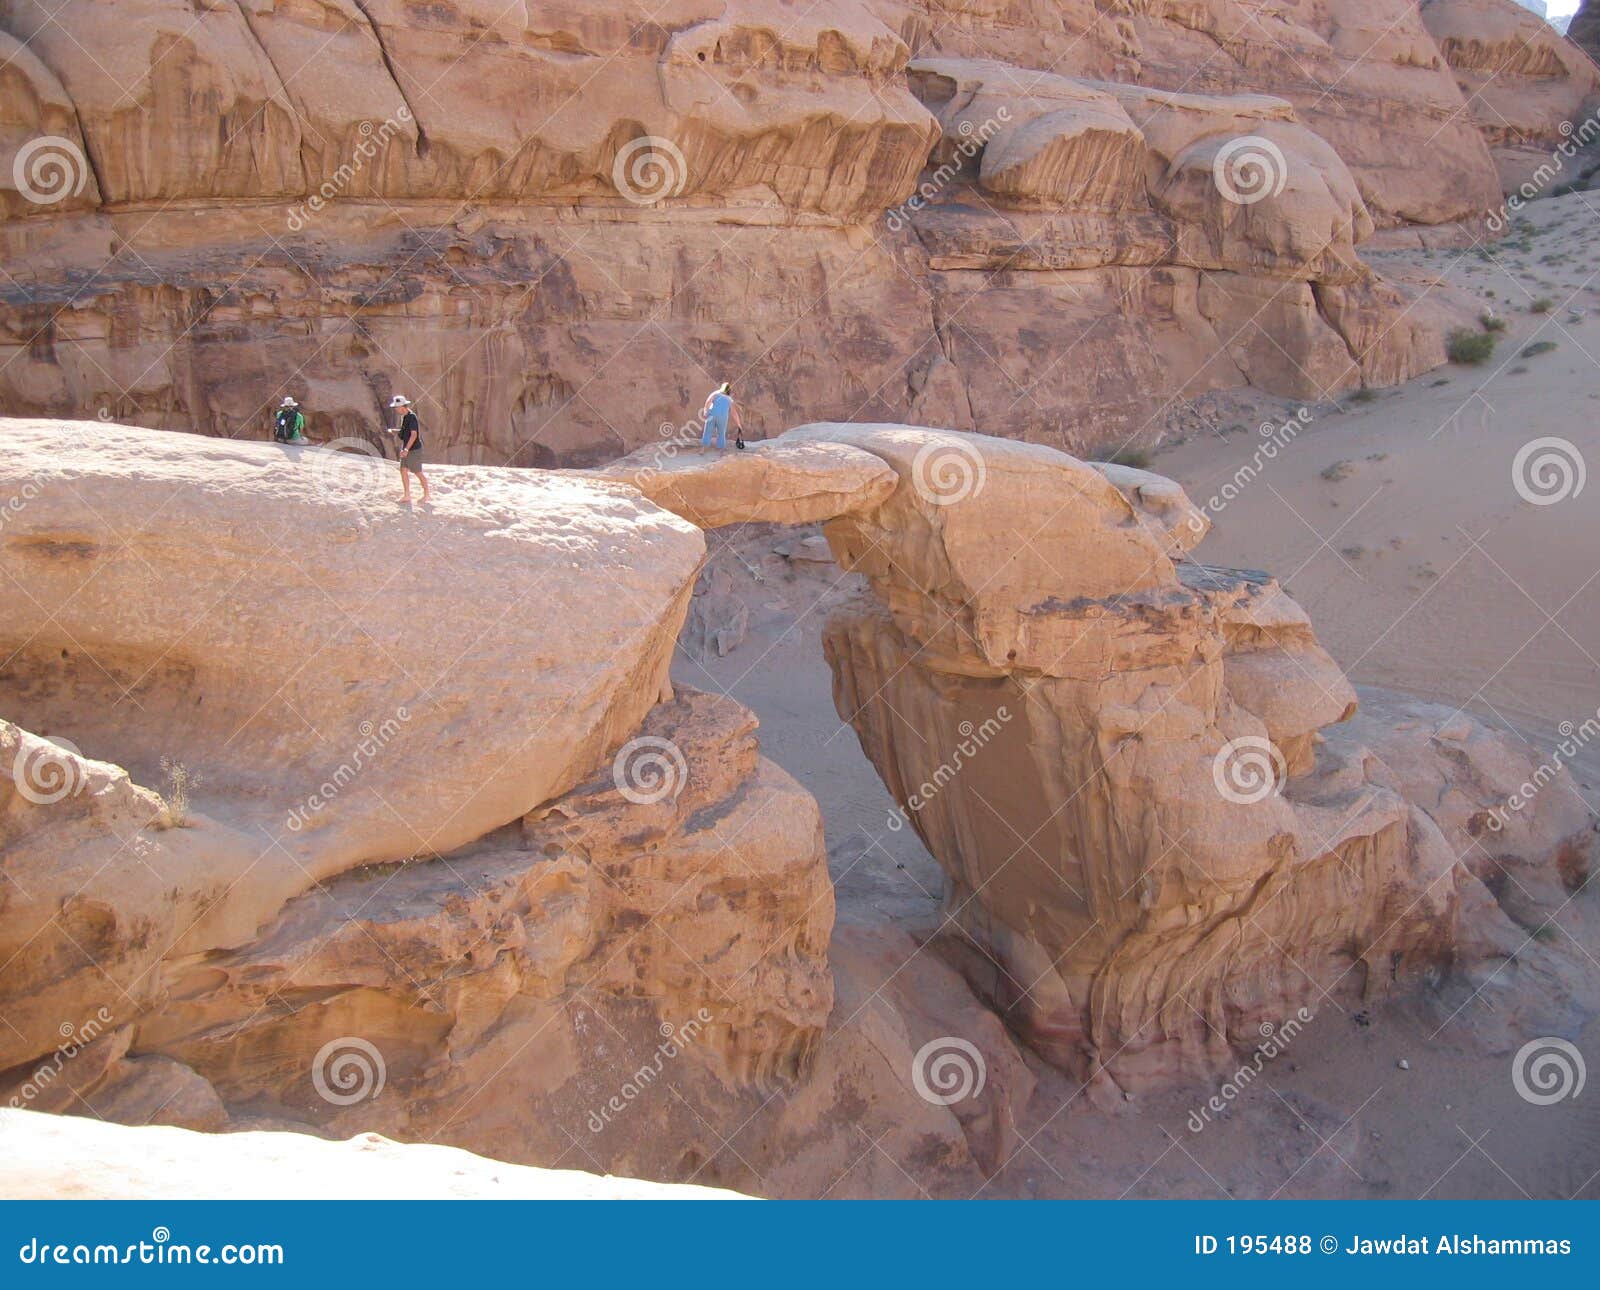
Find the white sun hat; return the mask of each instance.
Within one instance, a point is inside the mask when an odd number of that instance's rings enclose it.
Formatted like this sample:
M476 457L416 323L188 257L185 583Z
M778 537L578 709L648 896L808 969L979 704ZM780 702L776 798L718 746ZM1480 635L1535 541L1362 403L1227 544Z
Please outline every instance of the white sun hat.
M409 406L412 401L403 395L397 394L392 397L388 406L392 408L403 406Z
M289 407L297 407L298 405L296 401L291 397L287 396L281 402L280 407L288 408Z

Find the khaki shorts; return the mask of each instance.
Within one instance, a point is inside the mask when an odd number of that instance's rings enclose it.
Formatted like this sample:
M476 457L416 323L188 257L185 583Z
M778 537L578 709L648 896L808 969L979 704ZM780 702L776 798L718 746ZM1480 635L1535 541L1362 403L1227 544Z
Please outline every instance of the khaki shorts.
M418 448L413 448L400 458L400 464L402 469L420 474L424 464L422 450Z

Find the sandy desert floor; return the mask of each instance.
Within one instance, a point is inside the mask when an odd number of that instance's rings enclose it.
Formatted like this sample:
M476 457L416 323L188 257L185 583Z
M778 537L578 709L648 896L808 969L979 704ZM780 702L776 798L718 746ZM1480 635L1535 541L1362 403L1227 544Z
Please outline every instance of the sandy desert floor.
M1519 496L1512 471L1519 449L1536 438L1559 438L1600 466L1600 194L1580 193L1533 203L1502 241L1478 249L1378 251L1370 257L1388 275L1431 283L1506 320L1493 356L1479 367L1454 364L1373 397L1311 403L1310 423L1219 512L1199 559L1272 570L1309 611L1324 644L1358 684L1407 691L1461 708L1545 746L1600 707L1600 482L1542 506ZM983 1192L995 1196L1135 1196L1600 1197L1600 1099L1593 1092L1547 1107L1525 1103L1511 1084L1512 1050L1542 1030L1534 1017L1502 1015L1494 988L1351 1010L1331 1001L1218 1120L1193 1133L1188 1120L1214 1086L1116 1103L1029 1057L1039 1085L1019 1124L1025 1143ZM741 641L720 658L691 620L673 673L680 683L731 694L759 714L765 753L798 777L823 804L841 924L889 921L924 931L937 925L940 870L911 831L889 827L891 800L834 709L818 636L830 603L849 592L850 578L828 563L788 559L803 531L747 527L716 532L695 615L712 628L747 616ZM1150 468L1181 481L1197 502L1214 494L1256 453L1261 422L1280 423L1297 405L1264 399L1154 455ZM1592 885L1565 906L1549 933L1589 976L1584 1003L1600 1010L1600 896ZM1600 747L1578 765L1586 791L1600 790ZM1600 1024L1590 1021L1573 1038L1583 1052L1600 1055Z

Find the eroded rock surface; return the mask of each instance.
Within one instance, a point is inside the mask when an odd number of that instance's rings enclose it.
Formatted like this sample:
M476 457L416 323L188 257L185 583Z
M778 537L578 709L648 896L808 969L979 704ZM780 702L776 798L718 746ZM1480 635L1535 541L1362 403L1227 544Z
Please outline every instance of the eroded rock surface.
M39 728L0 724L0 753L14 763L0 810L0 1007L10 1024L0 1052L0 1098L11 1105L186 1127L384 1133L518 1159L787 1195L971 1194L1017 1153L1035 1076L1011 1035L1100 1094L1232 1068L1241 1049L1314 1002L1404 991L1447 1014L1539 994L1542 1019L1570 1020L1561 959L1537 934L1588 873L1596 834L1568 780L1467 716L1396 699L1366 715L1301 608L1265 573L1211 567L1190 558L1193 506L1172 481L1014 441L894 424L815 424L742 456L683 458L661 500L728 524L826 512L829 549L863 591L834 610L823 635L838 709L946 876L941 925L917 931L860 921L833 938L834 902L817 802L757 748L754 716L729 699L666 687L661 668L623 665L616 623L669 646L705 539L630 484L640 464L599 475L444 470L436 513L368 505L360 461L98 426L95 454L57 428L12 424L18 505L6 511L0 570L31 603L0 679L0 702ZM281 564L304 551L264 544L267 582L237 555L274 519L308 539L343 588L452 553L449 627L459 636L469 604L480 634L415 721L425 739L350 771L317 811L341 846L277 869L268 813L294 762L255 767L208 723L274 685L335 729L364 677L391 689L410 673L330 652L330 681L299 680L308 660L282 656L305 603ZM460 845L391 853L358 786L401 794L417 830L437 838L464 809L450 786L516 769L516 784ZM622 676L532 765L514 757L570 653L583 648L593 677ZM214 756L216 783L149 788L152 755ZM970 1098L929 1093L930 1061L952 1041L972 1075ZM394 649L415 664L444 636L394 615ZM640 598L595 596L592 565L628 563ZM147 729L117 711L107 677L151 715ZM274 724L281 746L305 761L317 746ZM372 637L359 605L336 647ZM117 757L99 763L41 733Z
M1242 384L1305 399L1405 379L1442 362L1441 319L1372 277L1354 250L1373 225L1477 217L1554 146L1597 87L1588 61L1507 0L1348 0L1310 9L1224 0L1114 14L1083 0L826 0L800 11L774 0L543 3L492 14L456 0L416 8L391 0L193 6L171 0L8 1L0 6L0 259L0 396L10 411L262 438L279 398L299 398L315 438L369 435L396 391L417 399L436 461L588 467L634 450L690 417L712 383L734 377L757 432L812 418L906 420L1025 438L1080 452L1159 436L1181 423L1188 401Z

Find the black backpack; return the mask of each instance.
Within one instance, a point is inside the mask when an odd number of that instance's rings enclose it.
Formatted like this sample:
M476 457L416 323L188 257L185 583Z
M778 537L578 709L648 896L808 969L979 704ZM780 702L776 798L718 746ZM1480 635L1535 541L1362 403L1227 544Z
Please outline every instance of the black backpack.
M276 416L275 437L279 442L291 440L295 430L296 410L286 408L279 410Z

